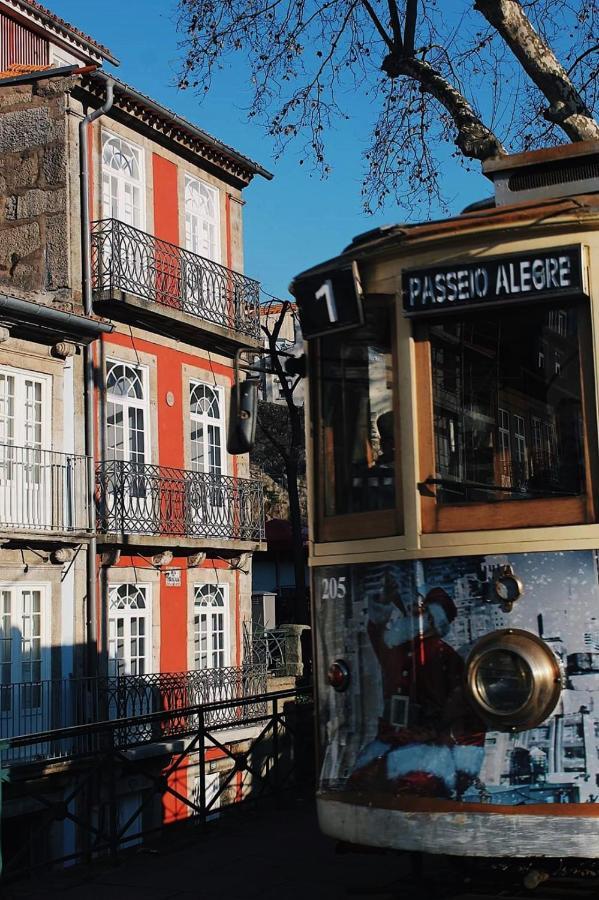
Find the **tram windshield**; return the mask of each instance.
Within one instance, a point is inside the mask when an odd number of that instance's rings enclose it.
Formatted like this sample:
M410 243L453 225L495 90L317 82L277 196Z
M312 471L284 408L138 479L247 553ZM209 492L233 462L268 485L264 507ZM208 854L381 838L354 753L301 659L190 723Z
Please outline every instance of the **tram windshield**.
M428 327L431 352L436 495L438 503L460 503L575 496L585 492L585 473L578 315L576 305L537 305L447 318Z
M393 330L390 310L373 301L366 304L365 325L358 330L322 339L320 351L321 414L322 428L322 493L325 516L339 516L390 509L395 506L396 457L395 453L391 342Z

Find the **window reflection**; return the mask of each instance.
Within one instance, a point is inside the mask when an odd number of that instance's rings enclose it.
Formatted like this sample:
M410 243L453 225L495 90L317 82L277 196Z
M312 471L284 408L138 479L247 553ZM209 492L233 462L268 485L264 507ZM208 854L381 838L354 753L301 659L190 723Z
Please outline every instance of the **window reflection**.
M370 302L366 305L365 324L358 330L321 340L322 438L324 513L329 516L387 509L395 506L395 458L393 401L392 396L391 314L387 307Z
M584 465L582 431L582 401L577 320L577 308L537 306L451 319L430 327L433 387L437 501L447 503L572 496L584 493Z

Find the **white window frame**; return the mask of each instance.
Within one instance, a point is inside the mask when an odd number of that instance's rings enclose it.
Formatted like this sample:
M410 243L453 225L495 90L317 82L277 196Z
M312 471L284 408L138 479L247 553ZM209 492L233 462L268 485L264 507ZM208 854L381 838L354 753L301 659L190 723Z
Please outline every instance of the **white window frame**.
M15 688L15 684L35 685L51 679L51 641L52 591L50 583L40 582L1 582L0 592L11 592L10 633L11 633L10 684L7 695L3 696L0 705L0 721L3 721L3 733L9 736L13 733L33 733L44 730L49 727L51 710L48 706L48 694L41 685L35 691L27 687L19 689ZM22 645L24 637L23 624L23 593L34 591L40 591L40 679L24 679L23 674L23 666ZM4 629L4 601L0 595L0 621ZM15 630L21 636L16 638L17 644L17 658L14 657ZM4 645L0 650L0 659L4 661ZM4 685L4 672L2 667L0 679Z
M146 231L146 220L147 216L146 203L146 173L144 148L133 141L107 129L103 128L101 134L101 151L100 155L101 167L101 218L116 218L125 223L123 207L119 209L119 216L114 216L111 210L106 208L105 199L104 176L109 173L117 179L118 201L119 208L124 203L124 190L127 183L139 187L140 193L140 199L139 212L140 220L138 224L126 223L142 231ZM139 180L128 177L121 172L106 167L104 161L104 152L105 144L111 140L118 140L125 144L137 158L139 169Z
M187 399L190 425L189 435L190 445L190 467L192 471L201 471L193 466L193 448L192 431L194 423L202 423L204 433L204 459L208 461L208 426L218 427L220 435L221 463L220 471L212 473L224 476L228 474L228 462L226 446L225 395L223 386L211 384L198 378L189 378L188 395ZM191 413L191 394L194 386L203 386L208 388L216 394L218 399L220 414L218 419L203 414ZM204 469L204 473L210 473L210 469Z
M229 585L218 581L212 582L202 582L193 585L191 627L192 631L191 638L191 668L196 671L203 671L218 668L225 668L231 666L230 617L230 599ZM196 610L211 610L222 609L223 619L223 649L216 651L223 654L223 666L215 666L211 664L203 667L199 666L198 654L196 650ZM211 590L220 593L223 601L223 606L201 605L201 593ZM207 632L208 641L211 642L213 632L211 624ZM207 647L207 654L209 658L215 651L214 647Z
M129 675L134 674L142 677L154 671L154 656L152 622L152 585L148 583L134 582L111 583L108 587L108 648L109 668L117 670L115 662L118 658L114 652L111 656L112 644L116 648L116 635L113 631L110 621L122 616L126 622L124 635L126 671L122 672L114 672L113 674ZM136 616L139 616L140 610L129 607L118 609L113 608L113 596L123 587L142 591L145 596L145 604L143 615L145 622L144 638L146 643L144 658L145 664L143 673L131 673L131 657L130 653L131 639L130 620Z
M51 441L52 431L51 427L52 417L52 377L44 373L8 366L0 366L0 375L15 378L15 385L14 420L18 429L24 427L25 417L20 414L24 408L25 401L24 383L26 379L41 383L41 406L42 410L41 431L42 435L40 445L36 449L48 450L52 449ZM0 444L11 444L15 446L28 446L27 441L19 439L19 432L10 439L0 437Z
M106 384L108 368L111 364L123 365L140 371L143 395L142 399L133 398L110 394L106 388L104 400L106 406L105 421L105 428L106 442L108 438L108 402L120 404L124 411L123 416L124 430L126 431L128 424L128 418L124 413L130 406L138 409L142 409L144 414L144 464L151 464L153 460L151 422L150 423L149 367L140 363L127 361L111 355L105 359L104 382ZM131 462L128 446L128 454L125 461ZM129 443L128 436L125 442Z
M184 232L186 249L196 254L220 264L222 263L220 225L220 190L216 187L195 176L185 173L184 178L184 193L183 202L185 222ZM214 244L212 255L201 252L194 244L191 217L197 218L198 234L204 221L199 213L194 212L188 208L188 188L192 185L197 185L199 191L204 189L213 195L215 214L214 222L209 222L214 228Z

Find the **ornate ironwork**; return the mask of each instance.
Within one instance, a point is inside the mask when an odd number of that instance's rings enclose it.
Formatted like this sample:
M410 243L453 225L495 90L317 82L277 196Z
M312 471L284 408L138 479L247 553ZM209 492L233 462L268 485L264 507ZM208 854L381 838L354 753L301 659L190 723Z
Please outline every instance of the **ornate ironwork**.
M151 235L115 219L104 219L92 223L91 241L92 245L93 290L112 299L121 292L132 294L172 309L183 311L204 320L255 338L261 338L259 312L259 286L258 282L213 261Z
M2 765L22 764L40 760L65 759L101 749L97 734L88 731L77 732L77 727L86 723L117 722L113 730L111 745L123 749L163 738L187 734L197 728L198 707L217 704L204 713L204 723L213 727L237 727L244 716L261 714L264 706L245 703L242 712L236 703L267 692L267 674L263 665L204 669L182 672L47 680L0 684L0 740L47 733L43 740L26 742L17 748L6 747L0 757ZM74 729L71 738L61 736L65 729ZM161 712L171 713L165 718L155 716Z
M96 472L98 530L109 533L177 535L258 541L264 539L264 514L262 485L258 480L240 478L123 461L106 461L98 464Z
M251 659L254 665L262 666L272 675L281 676L287 674L287 668L286 651L288 636L286 628L272 629L250 623L243 622L245 659Z
M31 447L24 447L0 443L0 527L31 531L55 531L64 532L89 530L91 522L86 502L88 465L92 463L87 457L68 454Z

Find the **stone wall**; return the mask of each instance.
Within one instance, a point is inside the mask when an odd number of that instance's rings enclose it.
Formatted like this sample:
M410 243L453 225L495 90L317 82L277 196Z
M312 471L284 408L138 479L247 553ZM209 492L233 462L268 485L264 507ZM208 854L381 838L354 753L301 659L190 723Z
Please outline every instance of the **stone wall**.
M43 79L43 80L0 88L0 292L28 298L47 303L67 303L71 300L69 262L66 124L65 103L71 79Z

